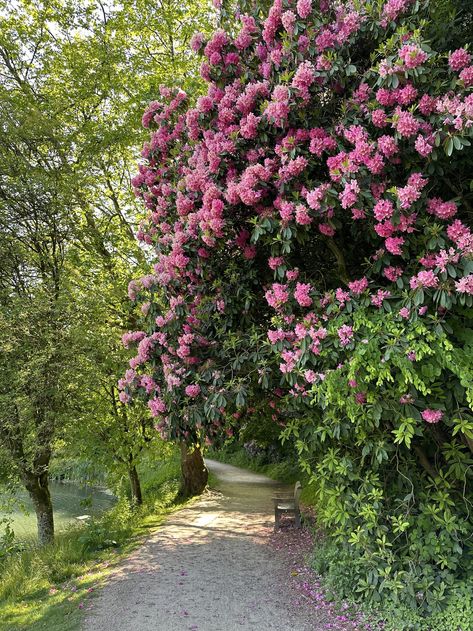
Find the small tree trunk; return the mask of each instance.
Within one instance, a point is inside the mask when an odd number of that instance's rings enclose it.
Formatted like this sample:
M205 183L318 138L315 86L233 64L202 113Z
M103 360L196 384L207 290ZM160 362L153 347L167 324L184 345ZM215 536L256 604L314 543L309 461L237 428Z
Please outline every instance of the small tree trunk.
M29 473L25 475L24 482L33 503L35 509L37 521L38 541L41 546L54 542L54 525L53 508L49 488L47 471L40 475L36 475Z
M180 495L184 497L190 497L201 494L206 487L208 480L208 472L205 466L200 448L195 446L189 447L183 443L181 445L181 482Z
M134 464L129 470L129 477L130 481L131 491L132 500L136 505L141 506L143 502L142 495L141 486L139 478L138 473Z

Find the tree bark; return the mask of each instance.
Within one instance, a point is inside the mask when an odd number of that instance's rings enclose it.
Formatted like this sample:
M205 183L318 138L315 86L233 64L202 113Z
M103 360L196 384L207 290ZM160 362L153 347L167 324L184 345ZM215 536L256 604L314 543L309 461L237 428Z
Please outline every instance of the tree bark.
M420 463L424 469L430 476L434 481L438 476L438 472L434 466L430 462L426 454L422 448L418 445L414 445L413 448L417 455Z
M49 488L48 474L45 472L39 475L35 475L31 473L25 474L24 479L24 483L34 505L37 521L38 540L40 547L54 542L54 525L53 508Z
M201 494L206 487L208 480L208 472L205 466L202 453L199 447L195 446L190 447L183 443L181 445L181 482L180 495L183 497L190 497Z
M143 502L142 495L141 486L136 466L129 467L129 475L131 490L131 494L132 500L136 505L141 506Z

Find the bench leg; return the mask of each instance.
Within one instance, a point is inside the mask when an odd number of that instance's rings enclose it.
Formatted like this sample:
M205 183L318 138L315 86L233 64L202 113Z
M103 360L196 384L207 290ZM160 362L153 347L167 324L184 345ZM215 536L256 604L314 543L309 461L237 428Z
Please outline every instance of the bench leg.
M277 531L279 528L279 523L280 515L276 507L275 509L275 517L274 532L278 532Z
M301 516L300 511L296 510L295 513L295 527L299 529L301 528Z

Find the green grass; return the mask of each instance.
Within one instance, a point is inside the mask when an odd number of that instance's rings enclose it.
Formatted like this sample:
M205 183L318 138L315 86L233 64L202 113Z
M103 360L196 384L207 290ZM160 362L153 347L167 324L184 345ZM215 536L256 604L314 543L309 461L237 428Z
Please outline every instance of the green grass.
M120 561L142 542L144 538L160 525L165 517L179 506L176 502L179 480L179 461L176 456L144 476L143 485L147 499L144 507L134 511L127 500L121 500L111 510L84 526L71 528L59 534L54 544L40 549L31 544L23 550L0 561L0 631L73 631L78 628L82 617L90 603L94 593L104 579Z

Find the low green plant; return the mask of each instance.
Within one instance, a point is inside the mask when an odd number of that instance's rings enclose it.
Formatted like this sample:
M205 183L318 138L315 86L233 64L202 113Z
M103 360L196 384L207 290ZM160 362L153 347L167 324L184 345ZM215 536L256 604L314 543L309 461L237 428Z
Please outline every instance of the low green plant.
M379 598L377 604L372 604L370 612L384 631L473 631L473 578L465 578L454 585L442 598L442 609L426 613L424 598L429 595L419 591L415 594L417 605L410 605L392 599L392 591L387 599ZM357 595L354 591L360 572L365 571L365 560L356 548L334 543L332 539L327 538L320 540L314 550L312 566L317 573L323 576L324 585L329 596L335 600L345 599L351 601ZM376 585L376 572L374 570L368 577ZM404 587L409 588L408 582Z

